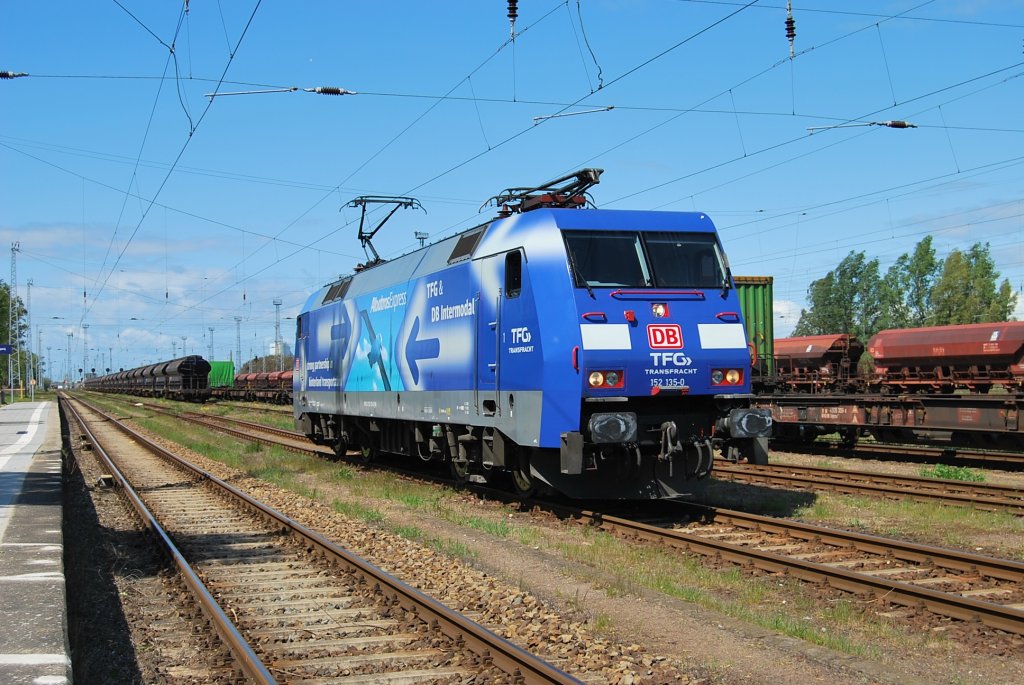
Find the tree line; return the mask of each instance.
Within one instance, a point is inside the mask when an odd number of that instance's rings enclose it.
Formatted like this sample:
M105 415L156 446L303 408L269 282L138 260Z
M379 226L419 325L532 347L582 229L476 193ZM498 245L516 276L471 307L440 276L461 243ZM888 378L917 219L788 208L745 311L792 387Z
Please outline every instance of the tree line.
M927 236L916 245L912 252L902 254L882 276L878 258L868 260L864 251L852 251L830 272L810 284L807 291L809 307L801 310L800 318L793 332L794 336L851 333L864 342L880 330L961 324L1009 321L1019 299L1007 279L1000 280L991 256L989 243L976 243L965 251L955 249L942 260L937 257L931 236Z
M43 368L41 359L31 351L30 336L27 321L27 311L21 298L16 296L13 301L15 320L13 333L10 325L11 305L11 289L8 283L0 281L0 330L0 342L14 346L17 352L11 356L9 366L7 355L0 355L0 387L9 388L11 377L8 367L17 364L20 373L22 388L28 384L28 365L33 364L32 368L42 375Z
M236 371L236 375L246 373L275 372L279 369L286 371L293 369L295 359L294 355L276 355L270 354L263 357L257 356L241 365Z

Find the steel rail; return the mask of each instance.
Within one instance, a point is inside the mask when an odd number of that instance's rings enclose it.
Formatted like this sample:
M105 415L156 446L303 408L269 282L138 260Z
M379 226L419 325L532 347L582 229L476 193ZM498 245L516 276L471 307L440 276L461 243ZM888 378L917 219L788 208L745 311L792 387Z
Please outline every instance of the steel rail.
M564 516L587 519L598 527L604 527L634 537L760 569L818 583L856 594L870 593L879 598L909 607L923 607L936 614L967 621L980 621L991 627L1017 634L1024 634L1024 611L951 593L947 593L814 562L774 554L602 513L538 501L539 506ZM806 540L816 540L914 563L930 563L945 569L963 572L981 572L995 579L1024 583L1024 563L1000 559L864 534L733 511L688 505L701 511L703 520L718 520L761 532L779 533ZM225 427L216 427L254 441L262 439Z
M775 463L767 465L750 465L746 467L754 471L789 470L812 474L822 474L837 477L847 477L852 480L871 480L879 478L910 486L929 485L937 484L954 490L958 489L973 492L982 492L986 494L1015 496L1024 500L1024 489L1015 486L929 477L832 468L819 466L798 465L783 463ZM722 460L726 466L730 463Z
M868 494L923 501L936 501L994 511L1007 510L1016 514L1024 514L1024 491L1008 486L983 485L958 481L841 470L787 465L729 467L725 461L717 461L713 474L748 483L768 482L785 485L800 485L838 491L847 494ZM162 408L150 406L155 410L210 426L235 436L308 454L335 455L327 448L314 446L302 447L279 443L224 424L231 424L301 442L309 440L302 433L233 418L206 415L194 412L171 413ZM896 485L852 482L843 479L882 479L912 487L926 486L955 488L972 494L945 492L912 491ZM1016 496L1016 501L999 500L1000 492L1008 497ZM805 472L818 475L806 476L782 471Z
M227 423L245 427L286 438L305 442L309 442L307 436L292 430L284 429L255 422L234 418L185 411L172 415L205 422L219 423ZM166 410L154 407L154 409L166 412Z
M833 441L818 441L806 444L784 443L777 445L777 450L805 454L827 455L857 458L865 454L876 455L870 458L915 459L922 461L951 460L955 462L999 465L1008 467L1024 465L1024 454L1002 451L980 451L967 448L936 446L916 446L880 443L859 443L854 447L845 446Z
M1008 486L987 485L951 480L820 468L788 465L750 466L740 467L715 463L714 476L744 482L804 486L820 490L832 490L848 494L866 494L901 499L913 499L921 501L937 501L995 511L1005 510L1018 514L1024 514L1024 490Z
M113 426L142 445L230 495L261 515L307 541L322 555L357 571L372 585L379 585L387 596L429 624L435 625L451 639L463 642L472 651L514 677L521 678L525 685L555 683L565 685L580 685L580 681L431 598L297 522L258 501L231 485L174 454L96 408L82 402L110 420Z
M818 583L863 596L867 594L909 607L923 607L934 613L966 621L980 621L989 627L1024 636L1024 611L1009 607L831 566L753 549L677 530L667 529L595 511L544 504L548 509L566 516L588 520L595 526L631 537L717 558L745 567L750 567ZM981 570L995 578L1020 582L1024 581L1024 564L855 533L729 511L697 507L706 510L706 519L724 521L763 532L776 532L810 540L827 540L879 554L890 553L901 560L923 562L931 561L946 569L977 572Z
M252 402L246 403L241 401L227 400L220 399L215 396L206 406L220 406L267 413L286 415L291 415L294 413L290 402L283 405Z
M291 431L261 424L224 417L210 416L193 412L174 412L165 408L154 405L143 405L148 409L163 415L215 429L231 436L270 446L276 446L298 453L319 456L335 456L334 452L329 448L312 444L305 435ZM249 428L306 444L302 445L281 442L233 428L223 423L240 424Z
M247 677L255 682L269 685L277 682L245 639L224 612L158 521L100 443L72 402L66 396L61 396L63 407L69 411L81 429L95 453L99 456L119 485L121 494L128 500L139 516L143 524L154 536L159 546L175 565L180 575L212 625L236 660ZM82 403L93 409L87 402Z
M1024 562L990 557L956 550L850 531L830 528L817 525L710 507L694 506L703 513L704 520L720 521L754 530L785 534L799 539L828 541L838 545L877 554L891 554L894 558L914 563L931 562L946 569L964 572L983 571L986 575L1003 580L1024 583Z
M988 575L1005 580L1024 582L1024 563L990 557L876 536L735 511L701 506L688 503L686 506L702 511L702 519L726 520L730 523L767 532L781 533L808 540L819 539L829 539L842 546L850 547L877 554L892 554L895 558L916 563L931 559L946 568L959 571L969 571L983 568ZM609 517L600 513L564 507L545 502L538 504L551 510L585 514L588 518ZM253 439L260 439L249 434L226 427L216 426L238 436ZM270 432L289 433L276 428L241 422ZM1023 496L1024 492L1014 488L1006 488ZM295 433L288 436L303 439L303 435ZM931 479L922 480L943 483L947 481ZM313 452L321 451L314 446L308 451ZM964 485L959 481L949 481L953 484ZM265 441L270 444L281 445L273 441ZM986 486L990 488L997 488L1002 486ZM198 418L202 415L192 415ZM238 420L226 419L233 422Z

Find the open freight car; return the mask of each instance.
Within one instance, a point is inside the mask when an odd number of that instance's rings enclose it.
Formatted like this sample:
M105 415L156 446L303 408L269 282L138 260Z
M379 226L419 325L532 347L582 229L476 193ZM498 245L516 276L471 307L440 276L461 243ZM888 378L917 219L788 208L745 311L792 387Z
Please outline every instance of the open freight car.
M919 328L885 330L874 335L869 342L868 349L875 363L875 372L871 382L872 386L888 393L909 392L931 392L946 393L966 389L972 392L985 393L997 387L1010 392L1020 392L1024 387L1024 322L1014 321Z
M778 339L774 341L775 386L778 391L789 392L855 392L863 387L858 375L858 363L864 351L864 345L855 337L848 334L832 334L831 335L803 336Z
M208 381L210 363L199 355L190 355L185 357L117 372L85 380L84 387L88 390L199 402L204 402L211 396Z
M771 301L771 277L736 277L750 340L758 342L759 361L754 374L755 406L772 410L774 441L813 441L817 436L838 433L846 446L854 445L863 434L881 441L936 444L946 446L1024 448L1024 328L1024 322L997 322L882 331L871 338L866 350L874 357L875 370L856 362L864 347L849 334L773 339L762 332L770 329ZM771 369L764 358L772 358Z

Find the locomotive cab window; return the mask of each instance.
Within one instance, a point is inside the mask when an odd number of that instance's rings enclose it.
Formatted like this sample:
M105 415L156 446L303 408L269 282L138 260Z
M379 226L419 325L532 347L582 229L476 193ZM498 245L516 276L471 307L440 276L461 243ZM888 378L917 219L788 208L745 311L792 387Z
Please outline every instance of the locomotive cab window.
M716 238L710 234L703 234L667 232L644 234L645 243L651 260L656 284L661 287L686 288L721 288L725 282L724 260Z
M578 287L644 287L652 284L638 232L582 231L565 231L564 236Z
M725 283L725 268L721 249L714 235L699 233L660 232L586 231L565 231L564 236L577 287L598 287L721 288Z

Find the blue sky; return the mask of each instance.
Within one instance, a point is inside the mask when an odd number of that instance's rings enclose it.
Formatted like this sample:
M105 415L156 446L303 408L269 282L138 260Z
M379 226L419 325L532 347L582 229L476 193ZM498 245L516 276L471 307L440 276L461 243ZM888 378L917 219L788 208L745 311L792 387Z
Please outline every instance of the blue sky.
M592 196L600 208L703 210L716 222L735 274L775 276L776 333L787 334L795 324L809 283L835 266L851 250L864 250L886 267L928 233L941 254L987 240L1002 274L1020 291L1024 270L1024 1L864 0L858 3L793 0L794 58L785 34L786 3L676 0L521 0L512 42L505 1L393 2L284 2L228 0L181 2L5 2L0 32L0 70L30 75L0 82L0 246L18 241L17 278L23 300L31 288L33 335L56 378L80 366L126 368L189 351L226 360L240 334L243 358L265 353L274 336L275 299L281 299L282 338L291 339L295 314L309 293L366 258L356 237L359 213L344 205L360 194L414 195L427 211L400 211L373 242L384 258L415 248L417 230L439 239L490 218L480 204L506 187L536 184L590 165L606 169ZM328 97L302 88L341 87L357 94ZM869 123L904 119L918 128L897 130ZM208 98L207 93L300 89Z

